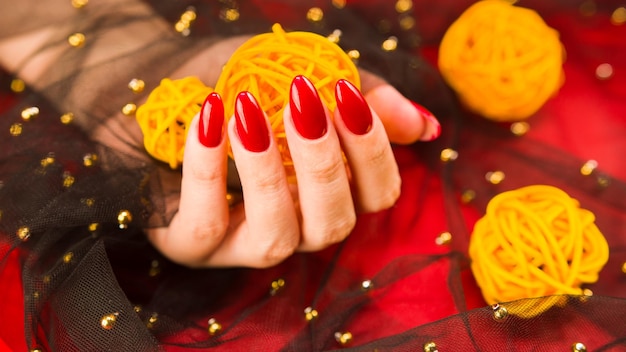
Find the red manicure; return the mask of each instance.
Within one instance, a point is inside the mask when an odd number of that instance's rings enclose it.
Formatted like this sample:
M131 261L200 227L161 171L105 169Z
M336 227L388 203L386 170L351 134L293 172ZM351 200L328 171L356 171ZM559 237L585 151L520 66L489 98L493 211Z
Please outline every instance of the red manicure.
M431 141L437 138L441 133L441 126L439 122L429 110L419 104L412 102L413 105L418 111L424 120L426 124L425 131L420 140L425 141Z
M290 90L290 108L294 124L297 131L305 138L313 140L321 137L327 132L327 125L325 113L323 106L316 89L310 80L303 76L299 75L293 79Z
M222 138L224 119L224 110L223 103L220 96L214 92L207 96L201 108L199 121L198 136L200 143L206 147L215 147L220 144Z
M270 144L270 139L269 132L264 114L254 97L250 92L240 92L237 97L235 106L236 130L243 145L247 150L254 152L261 152L267 150Z
M371 129L373 121L372 115L369 106L362 95L356 87L346 80L342 79L337 82L335 89L335 94L337 102L337 107L347 128L353 133L358 135L362 135L366 133Z

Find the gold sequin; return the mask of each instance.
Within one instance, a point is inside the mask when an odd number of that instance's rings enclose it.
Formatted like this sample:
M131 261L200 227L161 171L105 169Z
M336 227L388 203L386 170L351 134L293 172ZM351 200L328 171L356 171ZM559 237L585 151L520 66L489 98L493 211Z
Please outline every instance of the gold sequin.
M311 321L318 317L318 312L314 309L311 307L306 307L304 311L305 315L305 319L308 321Z
M415 25L415 19L411 16L402 16L399 20L399 24L402 29L404 30L408 30L412 29Z
M71 46L76 47L80 47L84 45L85 39L85 35L82 33L74 33L68 37L68 42Z
M63 263L68 264L72 262L73 258L73 253L71 252L67 252L63 257Z
M146 324L147 328L151 329L154 327L158 320L158 314L156 313L152 313L152 314L148 320L148 321Z
M364 280L361 284L361 288L363 291L367 291L373 288L373 284L371 280Z
M87 167L90 167L94 166L98 159L97 155L93 153L89 153L83 156L83 165Z
M476 196L476 192L473 190L466 190L462 192L461 197L461 201L463 204L467 204L474 200Z
M109 330L113 329L117 320L119 313L115 313L109 314L102 317L100 323L101 327L105 330Z
M446 148L441 151L440 156L440 160L444 162L455 161L458 157L458 152L455 150L450 148Z
M497 321L503 321L507 318L509 314L507 309L504 307L498 304L493 304L495 305L492 305L493 314L493 318Z
M314 7L309 9L306 16L309 21L314 22L318 22L322 20L324 15L323 10L318 7Z
M353 336L352 335L350 332L336 332L334 335L337 342L341 344L341 345L345 345L349 344L352 340Z
M595 160L589 160L581 167L580 172L583 176L588 176L592 174L598 166L598 162Z
M71 3L74 8L79 9L83 8L84 7L88 4L88 0L71 0Z
M354 49L348 51L347 54L353 61L357 61L360 57L360 52L358 50Z
M95 203L95 199L91 198L83 198L82 200L81 198L81 203L82 203L89 207L93 206Z
M99 227L99 223L91 223L90 225L89 223L88 229L90 232L94 232L97 231L98 227Z
M24 81L20 79L16 78L11 81L10 88L14 93L20 93L24 91L26 86Z
M223 21L228 22L232 22L237 21L240 17L240 13L237 9L231 8L232 9L227 9L220 12L220 17Z
M442 233L436 237L435 242L438 246L446 245L450 244L452 240L452 236L450 232L444 232Z
M512 124L511 123L510 130L515 136L522 136L526 134L529 130L530 126L528 122L516 122Z
M60 119L61 123L66 124L66 125L71 123L72 122L74 117L73 113L69 112L64 114L60 116Z
M335 29L332 33L327 36L328 40L335 44L339 44L342 33L342 31L338 29Z
M339 9L343 9L346 5L346 0L332 0L332 5Z
M285 282L284 279L276 279L278 280L274 280L271 284L270 293L270 295L274 296L275 295L285 286Z
M43 352L41 349L37 348L33 349L31 349L30 352Z
M221 331L222 327L214 318L212 318L208 320L208 325L207 329L209 334L213 336L214 335Z
M604 175L599 175L597 178L597 182L600 187L605 188L609 186L611 181L610 181L609 177L608 177Z
M395 5L395 8L398 13L403 13L407 12L411 10L413 6L412 0L398 0Z
M608 63L603 63L599 65L598 65L595 73L597 78L601 80L606 80L612 77L614 72L612 65Z
M45 275L42 280L43 283L45 284L49 284L51 280L51 279L50 275Z
M45 168L55 163L55 158L54 153L50 153L40 161L40 165Z
M397 49L398 41L397 37L393 36L391 36L384 41L381 46L384 51L393 51Z
M626 21L626 7L621 6L614 10L611 16L611 23L615 25L623 25Z
M505 178L505 174L501 171L494 171L490 172L486 172L485 179L489 182L495 185L500 184Z
M64 172L62 178L63 176L63 186L64 188L68 188L70 187L74 184L75 180L75 178L68 172Z
M9 131L12 136L17 136L21 135L23 131L23 127L21 123L15 123L11 125Z
M122 210L117 214L117 219L119 226L120 229L125 229L127 228L129 223L132 222L132 214L127 210Z
M149 274L150 277L154 277L160 274L161 270L159 262L157 260L154 260L151 262L151 266L148 274Z
M577 342L572 345L572 351L575 352L586 352L587 350L586 346L583 343Z
M137 108L136 104L132 103L128 103L122 107L122 113L127 116L133 115L136 112Z
M194 8L190 7L182 14L179 20L174 27L176 31L180 33L184 36L188 36L190 33L190 27L192 23L196 18L196 13Z
M437 345L433 342L427 342L423 347L424 352L438 352Z
M134 78L128 83L128 87L132 92L137 93L142 93L145 87L145 83L143 80L135 78Z
M22 242L27 242L31 235L30 229L29 228L24 226L19 228L16 233L18 237Z
M140 313L142 310L142 309L141 305L135 305L133 308L133 309L136 313Z
M587 17L591 16L595 14L597 10L597 7L594 0L588 0L584 2L579 6L579 10L582 15Z

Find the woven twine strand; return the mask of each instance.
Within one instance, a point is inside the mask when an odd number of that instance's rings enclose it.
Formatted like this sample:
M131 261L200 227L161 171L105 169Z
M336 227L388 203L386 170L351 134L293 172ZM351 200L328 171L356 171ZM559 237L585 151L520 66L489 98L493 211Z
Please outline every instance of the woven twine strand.
M596 217L590 211L580 208L577 201L558 188L544 185L534 185L498 194L488 203L486 214L476 224L471 238L469 250L474 275L486 301L490 304L514 301L518 299L570 294L575 295L582 294L581 284L596 282L600 271L608 260L608 244L594 222ZM531 317L541 313L553 306L565 303L565 297L555 297L512 312L523 317Z

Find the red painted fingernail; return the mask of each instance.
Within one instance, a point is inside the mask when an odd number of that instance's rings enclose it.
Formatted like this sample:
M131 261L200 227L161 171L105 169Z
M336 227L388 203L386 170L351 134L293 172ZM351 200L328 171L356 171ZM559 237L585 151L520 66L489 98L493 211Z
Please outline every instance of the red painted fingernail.
M295 77L291 84L290 93L290 108L294 124L297 131L305 138L314 140L323 136L327 130L327 123L324 108L315 87L312 82L303 76L300 75Z
M373 121L372 115L369 106L362 95L356 87L346 80L342 79L337 82L335 89L335 94L337 102L337 107L346 126L351 132L358 135L362 135L366 133L371 129Z
M266 120L264 114L253 95L248 92L240 92L237 97L235 106L236 130L243 145L247 150L254 152L261 152L267 150L270 144L270 138Z
M198 134L199 141L206 147L215 147L220 144L222 137L224 121L224 108L220 95L214 92L207 96L203 104L200 112Z
M413 105L418 111L424 120L426 124L425 131L420 139L420 140L425 141L431 141L437 138L441 133L441 126L439 122L431 112L427 109L418 103L412 102Z

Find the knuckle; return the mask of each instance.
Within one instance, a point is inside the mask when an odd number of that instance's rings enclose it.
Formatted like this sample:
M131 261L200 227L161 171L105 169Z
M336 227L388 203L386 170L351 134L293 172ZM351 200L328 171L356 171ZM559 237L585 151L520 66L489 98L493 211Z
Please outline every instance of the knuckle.
M389 152L390 147L387 143L373 146L369 153L366 161L369 166L376 167L385 164L387 158L391 155Z
M267 174L256 175L252 180L252 184L254 188L257 192L268 194L272 194L280 192L283 188L286 181L282 173L265 173Z
M339 178L344 171L345 173L345 167L343 163L339 157L330 157L328 158L316 163L307 163L306 172L312 177L315 182L324 183L328 183Z
M309 237L309 250L320 250L332 245L340 242L347 238L356 225L356 215L353 211L339 219L326 225L316 228L313 233Z
M260 249L259 253L258 268L268 268L276 265L280 263L289 257L295 252L297 245L294 241L284 241L279 243L272 243L266 246L261 251Z
M395 205L399 198L401 193L401 179L399 175L396 175L390 183L388 187L381 188L381 192L375 200L368 206L366 205L364 210L367 212L375 212L380 211L391 208Z
M197 163L190 163L183 168L183 173L190 176L195 180L207 184L220 181L222 178L222 170L219 168L213 168L202 166Z

